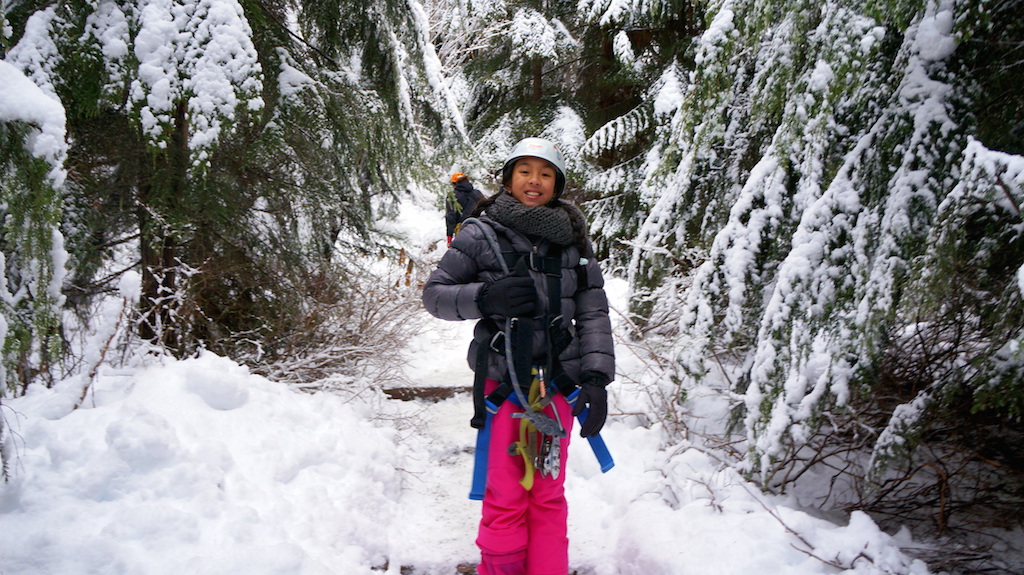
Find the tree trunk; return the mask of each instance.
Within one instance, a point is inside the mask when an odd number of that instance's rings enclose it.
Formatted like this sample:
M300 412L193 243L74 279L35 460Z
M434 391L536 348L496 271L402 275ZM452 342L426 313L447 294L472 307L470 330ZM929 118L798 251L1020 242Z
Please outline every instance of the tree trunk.
M539 103L543 95L542 73L543 71L543 62L540 58L533 60L532 71L532 75L533 97L534 101Z
M142 321L139 327L140 337L156 345L178 352L180 326L175 324L175 294L178 289L179 242L172 222L187 221L187 202L182 201L186 190L189 155L188 136L187 101L178 102L175 117L175 129L171 136L166 155L155 159L155 169L149 176L149 181L140 186L140 204L137 209L140 233L140 258L142 277L140 309L142 313Z
M157 233L151 217L144 207L140 207L140 219L150 231L141 233L140 242L142 277L140 309L143 318L139 328L140 337L156 345L176 350L178 342L177 326L173 325L173 297L177 284L177 246L173 238L168 234Z

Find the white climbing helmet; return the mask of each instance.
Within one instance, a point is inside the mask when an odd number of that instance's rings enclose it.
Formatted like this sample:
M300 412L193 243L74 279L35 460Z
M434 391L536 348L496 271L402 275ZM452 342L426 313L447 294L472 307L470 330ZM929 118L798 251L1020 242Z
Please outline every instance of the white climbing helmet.
M549 162L556 168L556 183L554 197L558 198L564 190L566 181L565 172L565 162L562 154L555 144L546 139L531 137L520 141L512 148L502 169L503 182L509 182L511 170L518 159L525 157L537 157Z

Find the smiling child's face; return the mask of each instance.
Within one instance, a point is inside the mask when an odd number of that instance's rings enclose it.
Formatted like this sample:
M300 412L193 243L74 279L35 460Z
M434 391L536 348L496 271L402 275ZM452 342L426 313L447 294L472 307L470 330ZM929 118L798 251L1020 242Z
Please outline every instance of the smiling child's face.
M511 182L509 190L513 197L521 203L529 207L546 205L553 199L556 182L556 169L553 164L540 158L532 157L526 157L518 159L513 167Z

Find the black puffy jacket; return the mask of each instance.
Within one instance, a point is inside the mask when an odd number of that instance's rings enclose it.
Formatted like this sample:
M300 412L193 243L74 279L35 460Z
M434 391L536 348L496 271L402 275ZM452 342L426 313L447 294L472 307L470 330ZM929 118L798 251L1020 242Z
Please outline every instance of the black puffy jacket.
M614 353L608 305L601 268L593 257L581 264L581 255L577 246L566 246L561 253L562 269L560 289L563 326L567 328L571 325L575 334L572 341L560 355L562 366L568 376L578 383L582 373L591 372L604 377L604 383L614 379ZM425 284L422 297L425 308L436 317L447 320L482 319L477 301L482 286L503 276L501 264L478 225L464 225ZM506 236L516 252L528 253L534 250L535 244L526 236L485 216L479 218L491 226L497 234ZM500 381L507 371L504 354L491 351L489 356L487 377ZM547 348L547 330L537 329L534 335L533 350L536 361L542 364ZM475 337L468 354L470 368L475 366L478 341L483 339L492 322L477 323ZM548 310L547 278L544 274L531 270L543 310ZM535 245L539 254L547 256L549 244L545 239ZM502 327L505 323L505 317L493 316L494 323ZM579 282L578 273L586 273L586 282Z

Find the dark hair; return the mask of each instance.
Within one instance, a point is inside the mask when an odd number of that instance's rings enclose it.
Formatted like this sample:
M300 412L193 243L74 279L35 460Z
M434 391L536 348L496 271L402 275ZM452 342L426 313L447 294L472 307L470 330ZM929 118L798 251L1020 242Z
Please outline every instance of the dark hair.
M485 212L486 208L495 202L497 197L504 191L503 187L498 193L491 196L485 198L477 203L471 215L473 217L477 217L481 215Z

